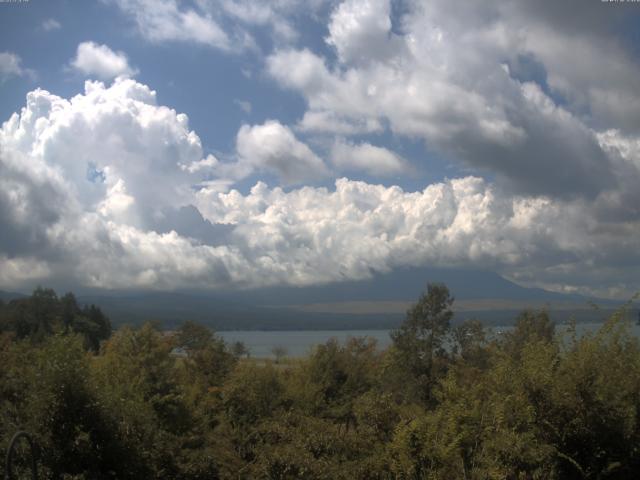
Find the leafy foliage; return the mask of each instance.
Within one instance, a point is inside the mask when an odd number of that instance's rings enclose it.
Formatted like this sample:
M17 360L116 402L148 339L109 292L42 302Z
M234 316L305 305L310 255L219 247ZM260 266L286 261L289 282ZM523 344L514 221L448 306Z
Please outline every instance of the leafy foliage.
M80 307L71 293L58 298L53 290L37 289L31 298L0 304L0 448L5 448L15 430L28 429L40 447L41 472L49 479L372 479L635 479L640 468L640 342L630 334L623 314L613 316L598 332L582 336L558 334L546 311L523 311L513 332L494 337L478 322L470 321L451 328L453 299L444 285L430 285L393 336L393 346L381 352L370 339L354 338L343 344L331 339L302 359L250 359L242 345L229 346L207 328L187 321L177 332L162 332L150 323L138 328L124 327L111 335L108 319L95 307Z
M63 334L76 333L83 336L85 348L97 351L100 346L100 342L107 339L111 334L111 325L109 320L96 305L88 305L80 308L73 293L68 293L59 298L53 290L37 287L30 297L12 300L6 304L0 303L0 332L12 334L17 340L28 339L32 342L41 342L54 333Z

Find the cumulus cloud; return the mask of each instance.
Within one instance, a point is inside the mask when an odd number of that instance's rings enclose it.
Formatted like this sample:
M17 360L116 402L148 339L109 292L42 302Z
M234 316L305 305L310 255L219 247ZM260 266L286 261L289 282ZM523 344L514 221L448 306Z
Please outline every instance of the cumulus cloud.
M13 159L11 165L25 165L23 172L27 167L36 172L53 172L42 178L49 179L54 173L59 179L54 191L61 192L70 190L78 203L93 209L106 200L111 199L113 205L130 205L129 221L141 227L164 206L179 206L190 196L188 167L203 160L202 147L199 137L188 129L188 117L166 107L156 105L156 93L146 86L129 79L119 77L109 88L100 82L85 82L85 93L67 100L40 89L29 92L25 106L19 114L15 114L3 125L2 138L5 166L8 158L27 158L29 162ZM103 205L115 221L121 221L118 212L125 214L125 208L107 208L108 202ZM124 202L125 196L131 196L136 202ZM36 201L25 201L25 205L35 205ZM58 203L53 196L51 209ZM53 185L48 181L43 184Z
M132 80L120 77L109 87L99 82L86 82L84 93L68 100L39 89L29 93L25 107L4 123L0 133L0 213L4 230L0 244L5 286L18 285L31 279L19 270L19 265L36 264L38 276L72 279L79 284L103 287L126 286L180 286L171 270L175 267L186 277L226 278L223 266L213 267L219 260L204 264L200 252L210 252L209 246L201 245L203 219L180 224L179 229L184 237L173 231L171 217L175 210L188 205L193 199L192 185L201 179L194 174L216 162L214 156L203 157L200 139L189 129L187 116L156 104L156 93L147 87ZM171 247L188 249L187 257L169 259ZM123 269L128 261L138 266ZM156 278L163 270L167 277Z
M306 187L286 193L279 188L270 189L263 183L257 184L246 197L236 192L209 194L204 190L199 193L198 207L210 221L235 225L234 237L260 269L270 269L271 280L284 283L303 284L369 277L373 271L386 271L400 265L455 264L459 262L492 263L499 252L512 261L522 260L516 238L496 234L499 228L506 228L512 215L511 204L495 197L491 190L481 179L469 177L430 186L421 192L405 192L397 187L386 187L341 179L336 182L335 190Z
M375 176L388 176L401 174L408 170L408 164L399 156L393 152L385 148L372 145L366 142L358 144L354 144L340 140L334 143L331 152L331 157L333 164L341 170L350 171L363 171Z
M546 81L553 92L561 96L572 111L580 113L589 124L598 128L619 128L627 133L637 131L640 124L639 101L636 95L636 79L640 72L640 67L632 50L625 48L626 40L623 35L617 36L614 32L623 32L624 23L638 18L639 12L632 3L622 3L616 9L604 2L593 2L585 3L578 0L569 0L561 4L552 0L544 0L535 9L521 2L501 6L501 15L514 26L527 24L527 34L521 38L523 48L539 60L546 72Z
M209 154L207 157L200 160L194 161L187 165L183 164L180 164L180 168L187 171L191 173L195 173L201 171L208 171L217 168L220 164L219 160L213 155Z
M199 11L193 8L184 8L175 0L113 0L121 10L133 18L141 35L152 42L176 41L191 42L205 45L224 50L231 48L231 41L216 19L210 13Z
M314 181L327 175L328 171L323 161L304 143L298 140L290 129L276 121L270 120L261 125L243 125L238 132L236 142L236 148L240 163L249 165L254 169L275 173L285 184L295 184L307 181Z
M30 282L47 279L51 273L47 263L29 257L23 258L11 258L0 254L0 285L21 285L26 282Z
M47 235L47 229L56 222L72 208L72 202L65 190L65 183L60 173L54 168L33 158L2 142L2 161L0 165L0 221L3 226L3 233L0 237L0 253L11 256L28 256L35 251L47 252L49 246Z
M369 277L372 273L410 265L472 265L490 268L528 283L588 291L595 285L617 295L630 290L640 263L636 242L640 222L637 210L618 218L608 215L615 206L615 198L561 200L546 196L515 195L479 177L465 176L432 184L417 192L343 179L337 180L334 188L300 187L288 191L259 182L247 193L219 187L226 179L216 176L222 162L204 153L198 135L189 129L187 116L157 103L155 91L133 80L120 77L108 86L98 82L85 82L85 92L67 100L40 89L28 93L25 106L0 128L0 215L4 229L0 241L0 287L15 287L64 279L69 283L104 288L197 288L253 287L278 284L302 285ZM265 169L292 181L308 174L301 169L322 171L326 168L320 159L286 127L271 120L261 125L241 127L237 140L238 155L253 168ZM603 149L629 163L638 161L636 140L614 130L598 139Z
M328 44L336 48L339 60L344 63L366 63L392 56L398 55L398 49L404 48L403 43L391 33L391 6L389 0L347 0L336 7L331 16L331 20L329 24L329 35L326 40Z
M396 18L397 28L393 29L389 0L349 0L336 6L331 14L327 44L335 49L339 62L305 49L280 48L267 58L267 71L284 87L300 92L309 106L299 126L306 131L346 134L364 133L375 125L388 125L392 133L401 137L422 138L428 147L479 172L490 172L518 191L560 197L584 196L593 198L616 186L627 167L602 149L596 136L605 123L629 133L636 127L637 99L632 86L638 77L638 64L618 43L607 37L606 28L590 29L581 24L570 30L552 27L545 13L536 13L519 1L488 2L461 10L447 1L411 2L406 13ZM593 19L603 12L603 6L588 5L579 16ZM603 22L609 25L613 14L605 15ZM584 67L575 66L576 55ZM570 16L563 8L560 14Z
M300 36L300 19L304 17L304 22L316 22L319 15L332 0L266 0L259 2L248 0L200 0L188 3L175 0L108 0L134 21L138 31L145 39L157 43L176 41L198 44L233 53L242 53L248 50L260 52L263 46L255 40L266 35L275 45L286 45L297 42Z
M512 197L477 177L466 177L430 185L422 191L408 193L397 187L387 187L342 179L336 181L335 190L306 187L287 192L258 183L247 196L233 190L227 193L198 192L198 207L209 221L234 225L233 239L247 258L252 258L257 271L269 271L269 282L304 284L369 277L373 271L387 271L400 266L416 265L465 266L473 265L496 270L530 284L557 287L561 284L587 293L593 285L615 284L631 286L640 258L626 235L639 227L637 221L614 227L598 224L590 213L590 205L578 201L559 203L548 198ZM606 267L612 261L618 265L615 274ZM621 268L617 259L623 259L625 267ZM611 247L617 243L620 250Z
M94 43L89 41L80 43L77 48L76 56L71 62L71 67L82 74L88 76L95 76L100 79L108 80L118 76L130 76L134 75L138 72L129 65L127 57L125 53L119 51L115 52L107 46Z
M28 75L31 71L22 67L21 64L22 62L20 56L11 52L0 52L0 82L3 82L9 78L15 76L21 76Z
M288 42L294 40L298 37L298 33L287 16L293 9L298 7L297 2L290 1L280 2L256 2L248 0L225 0L221 2L213 1L208 2L209 8L221 7L228 16L241 22L247 25L269 26L271 29L276 39ZM314 2L307 6L312 7Z

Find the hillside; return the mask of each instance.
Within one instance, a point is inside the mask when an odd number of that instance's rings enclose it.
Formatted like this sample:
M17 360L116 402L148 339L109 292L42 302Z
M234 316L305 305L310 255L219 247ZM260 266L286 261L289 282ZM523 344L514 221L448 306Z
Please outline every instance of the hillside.
M371 279L305 287L276 287L241 291L195 292L92 292L79 296L80 302L97 304L111 317L115 324L130 323L136 324L148 320L159 320L168 328L172 328L184 320L192 320L205 323L218 330L257 330L394 328L402 320L409 305L416 300L428 282L442 282L448 285L456 301L456 322L468 318L477 318L487 324L510 324L519 311L528 308L548 308L555 320L561 322L578 312L582 321L595 321L603 319L615 302L598 301L606 309L602 312L595 311L589 306L587 298L577 295L566 295L535 288L522 287L492 272L473 270L429 269L404 269L385 274L376 274Z

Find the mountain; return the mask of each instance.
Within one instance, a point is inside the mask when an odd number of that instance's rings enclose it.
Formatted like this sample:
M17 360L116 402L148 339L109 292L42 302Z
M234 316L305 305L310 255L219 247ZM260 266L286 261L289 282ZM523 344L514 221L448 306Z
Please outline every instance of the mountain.
M24 297L28 296L21 293L14 292L11 292L0 290L0 300L4 302L8 302L15 299L26 298Z
M575 313L583 321L601 320L615 303L602 301L606 308L602 311L595 311L588 304L588 299L579 295L567 295L536 288L525 288L505 279L496 273L476 270L408 268L382 274L374 274L371 279L302 287L271 287L251 290L162 292L93 292L78 296L80 302L97 304L111 317L114 324L132 323L136 324L149 320L158 320L167 328L173 328L186 319L207 324L218 330L287 330L393 328L401 322L407 309L419 296L429 282L443 282L447 285L455 298L456 319L477 318L488 324L509 324L525 308L547 308L557 321L563 321Z
M477 270L422 268L403 268L387 273L376 273L369 279L358 281L347 281L322 285L303 287L272 287L246 292L228 292L224 297L239 299L251 298L255 302L267 305L294 305L316 303L354 301L397 301L402 300L415 301L429 282L438 282L446 284L451 292L456 298L468 300L473 299L493 299L585 302L585 297L578 295L570 295L552 292L537 288L522 287L493 272Z

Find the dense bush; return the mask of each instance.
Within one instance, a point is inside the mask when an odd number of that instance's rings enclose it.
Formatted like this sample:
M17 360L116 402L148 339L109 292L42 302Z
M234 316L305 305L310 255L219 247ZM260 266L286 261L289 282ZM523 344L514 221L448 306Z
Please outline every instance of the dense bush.
M370 339L353 339L343 345L333 340L317 347L307 358L282 361L244 358L244 348L230 347L206 328L188 322L171 335L148 324L138 328L123 327L110 336L109 320L95 307L80 308L71 294L58 298L51 290L37 289L32 297L0 306L0 447L5 449L12 434L22 427L32 433L39 447L43 478L108 479L213 479L217 478L328 479L617 479L636 478L640 468L640 346L620 314L613 317L597 332L583 336L558 335L546 312L523 312L513 332L493 338L477 321L450 327L452 298L444 285L430 285L398 330L392 333L393 346L381 352Z

